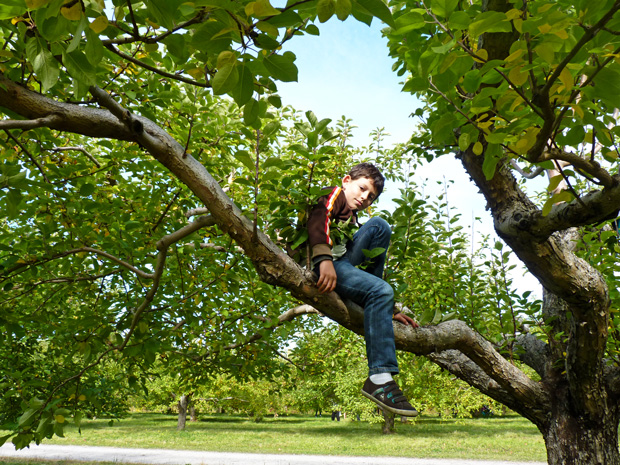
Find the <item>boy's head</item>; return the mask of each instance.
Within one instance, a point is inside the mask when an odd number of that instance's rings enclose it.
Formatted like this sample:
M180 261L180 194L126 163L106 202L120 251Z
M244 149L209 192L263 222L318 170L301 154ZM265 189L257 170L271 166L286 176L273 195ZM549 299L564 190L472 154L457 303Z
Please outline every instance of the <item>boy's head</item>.
M376 200L383 190L385 180L381 173L373 164L367 163L360 163L352 168L349 173L342 179L342 185L347 201L349 208L357 211L366 209Z

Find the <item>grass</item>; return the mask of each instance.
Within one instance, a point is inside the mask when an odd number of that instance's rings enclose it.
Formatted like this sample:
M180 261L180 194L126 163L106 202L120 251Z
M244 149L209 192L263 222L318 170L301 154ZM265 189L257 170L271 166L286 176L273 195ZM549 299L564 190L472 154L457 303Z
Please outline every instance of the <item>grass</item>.
M364 456L396 456L401 457L528 461L546 462L546 454L542 438L536 427L521 417L513 416L478 419L445 419L422 417L405 424L396 422L396 434L386 435L381 434L381 425L345 420L339 422L331 420L329 415L320 418L296 415L267 418L259 424L246 417L233 415L202 415L197 422L188 422L185 431L176 432L176 416L142 413L133 415L109 427L108 420L90 420L82 422L81 435L74 426L66 428L65 438L55 438L45 443L52 444L124 447L131 448L156 448L261 453L349 455ZM0 463L7 464L7 459L0 459Z

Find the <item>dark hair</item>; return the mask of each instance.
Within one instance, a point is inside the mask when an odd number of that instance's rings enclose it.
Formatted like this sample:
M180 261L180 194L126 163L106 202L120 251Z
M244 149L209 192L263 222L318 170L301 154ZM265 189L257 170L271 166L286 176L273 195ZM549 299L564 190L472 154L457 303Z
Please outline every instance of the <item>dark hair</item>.
M377 192L377 198L382 192L384 187L385 179L384 177L376 166L370 163L360 163L352 168L349 173L352 180L363 178L367 178L371 180Z

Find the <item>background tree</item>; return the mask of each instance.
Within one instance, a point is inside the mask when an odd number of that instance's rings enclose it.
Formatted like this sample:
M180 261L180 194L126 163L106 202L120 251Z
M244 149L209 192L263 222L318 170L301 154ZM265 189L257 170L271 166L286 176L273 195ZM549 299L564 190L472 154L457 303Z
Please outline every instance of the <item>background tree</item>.
M153 334L182 320L176 310L194 306L188 301L229 269L233 242L242 249L245 269L254 268L264 283L277 286L356 333L364 332L360 309L342 302L336 294L318 295L311 276L277 246L278 232L287 228L276 220L304 212L301 207L320 193L319 167L337 179L346 163L325 121L311 116L294 124L296 144L276 134L281 128L268 104L279 105L275 82L296 80L295 54L278 49L297 34L317 33L316 21L352 16L367 23L375 16L391 27L387 32L397 72L408 77L405 90L419 94L428 104L422 112L422 136L412 140L411 151L427 158L454 151L486 199L498 234L546 288L537 334L513 331L521 359L535 370L540 379L531 377L505 357L505 345L496 346L459 319L414 330L396 325L397 347L422 355L536 423L545 439L550 463L618 463L618 379L609 287L614 275L598 272L593 265L602 264L606 273L614 268L603 249L577 243L573 227L592 227L617 214L620 187L612 169L617 154L614 112L618 104L618 1L465 0L394 1L392 13L380 0L297 1L276 9L268 0L223 2L217 0L113 2L113 14L102 1L15 0L0 6L3 39L0 102L6 116L0 123L5 133L2 172L2 285L5 292L4 342L16 337L23 326L49 339L57 334L36 318L36 308L45 309L47 321L67 323L73 342L65 350L82 359L80 371L60 383L44 399L30 398L11 438L18 447L50 435L65 417L50 404L55 391L80 379L93 363L133 347L148 364L164 348ZM568 186L538 207L511 175L517 166L520 173L556 167ZM225 255L204 255L204 268L177 256L179 241L195 242L199 231L209 237L207 250ZM219 105L207 90L231 96L242 109L243 123L233 127L234 104ZM263 325L265 332L295 315L278 306ZM186 225L184 214L205 211ZM292 227L283 238L301 239ZM287 211L282 198L296 205ZM72 317L72 304L82 311ZM196 271L209 270L206 279Z

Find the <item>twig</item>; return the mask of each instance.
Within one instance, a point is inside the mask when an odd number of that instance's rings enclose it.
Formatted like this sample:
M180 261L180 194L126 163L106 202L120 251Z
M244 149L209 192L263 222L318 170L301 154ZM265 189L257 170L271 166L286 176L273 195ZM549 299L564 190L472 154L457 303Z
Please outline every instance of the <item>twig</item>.
M190 84L198 87L209 88L212 86L207 83L201 83L197 81L184 77L180 75L169 73L165 71L159 69L133 57L117 49L111 44L105 46L111 51L122 58L131 62L136 65L160 75L174 80Z
M208 214L209 212L208 208L202 207L204 208L197 208L188 210L184 215L188 218L199 215Z
M154 232L156 228L160 225L163 220L174 203L175 203L182 191L182 189L179 189L172 199L168 204L153 227L151 228L151 232Z
M22 145L20 141L7 130L5 129L4 131L20 148L28 157L31 161L37 168L40 172L45 182L50 183L50 181L47 177L42 167L36 160L32 154Z
M532 179L536 177L541 174L544 170L545 169L539 166L533 171L528 173L524 169L520 167L515 159L510 159L510 163L512 167L524 177L527 179Z
M97 168L101 168L101 165L95 157L88 152L85 148L80 146L75 146L77 147L58 147L50 150L53 152L70 151L79 151L83 153L95 164Z

